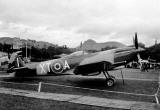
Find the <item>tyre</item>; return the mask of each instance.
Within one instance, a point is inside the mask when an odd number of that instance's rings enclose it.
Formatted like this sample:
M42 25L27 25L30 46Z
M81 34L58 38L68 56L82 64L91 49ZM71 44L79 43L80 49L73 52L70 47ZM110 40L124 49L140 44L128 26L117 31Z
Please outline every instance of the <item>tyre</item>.
M110 78L108 79L107 80L107 86L110 87L114 86L114 79Z

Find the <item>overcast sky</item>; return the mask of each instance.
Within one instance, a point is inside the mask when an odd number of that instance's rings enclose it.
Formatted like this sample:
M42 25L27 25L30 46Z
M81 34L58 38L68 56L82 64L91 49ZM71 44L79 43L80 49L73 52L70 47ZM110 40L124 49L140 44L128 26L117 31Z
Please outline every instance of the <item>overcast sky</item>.
M160 41L160 0L0 0L0 37L18 37L28 39L32 39L40 41L45 41L56 44L61 45L65 44L70 47L74 47L79 45L81 41L84 41L88 39L92 39L98 42L117 41L121 42L125 44L132 44L132 40L134 35L134 31L138 33L139 41L145 43L146 47L147 46L154 44L155 40Z

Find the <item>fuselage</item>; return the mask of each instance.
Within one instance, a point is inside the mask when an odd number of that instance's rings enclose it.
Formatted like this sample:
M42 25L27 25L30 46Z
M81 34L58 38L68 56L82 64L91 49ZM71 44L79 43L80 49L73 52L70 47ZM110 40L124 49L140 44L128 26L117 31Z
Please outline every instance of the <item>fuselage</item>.
M37 64L35 68L36 68L36 74L39 75L43 75L55 73L57 74L61 74L61 73L74 68L81 67L85 67L81 69L86 70L82 72L84 73L75 71L74 70L75 74L84 74L86 75L100 70L96 69L97 67L101 65L102 62L107 62L108 68L108 70L114 69L115 67L123 65L127 63L128 62L132 61L136 55L138 53L144 49L136 49L132 47L126 47L124 48L120 48L103 51L94 53L88 53L81 51L75 52L62 58L56 59L51 60L43 62Z

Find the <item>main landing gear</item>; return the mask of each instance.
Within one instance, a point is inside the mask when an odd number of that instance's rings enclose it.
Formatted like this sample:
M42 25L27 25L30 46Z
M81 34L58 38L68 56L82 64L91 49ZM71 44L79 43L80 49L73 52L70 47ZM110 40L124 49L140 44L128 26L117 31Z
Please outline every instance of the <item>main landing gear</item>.
M106 83L108 87L110 87L114 86L114 85L116 81L115 77L109 74L108 71L103 71L103 73L106 79Z

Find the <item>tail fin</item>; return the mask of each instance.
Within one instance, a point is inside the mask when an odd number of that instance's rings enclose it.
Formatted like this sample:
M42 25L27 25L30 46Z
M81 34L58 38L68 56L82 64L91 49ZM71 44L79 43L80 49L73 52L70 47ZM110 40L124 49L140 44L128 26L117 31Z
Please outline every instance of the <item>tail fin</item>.
M136 49L138 49L138 42L137 33L136 31L135 36L133 39L133 42Z
M14 72L14 69L17 68L24 67L25 65L22 59L20 58L19 53L21 53L21 51L18 51L18 52L11 54L11 56L9 62L8 68L7 72L9 73Z

